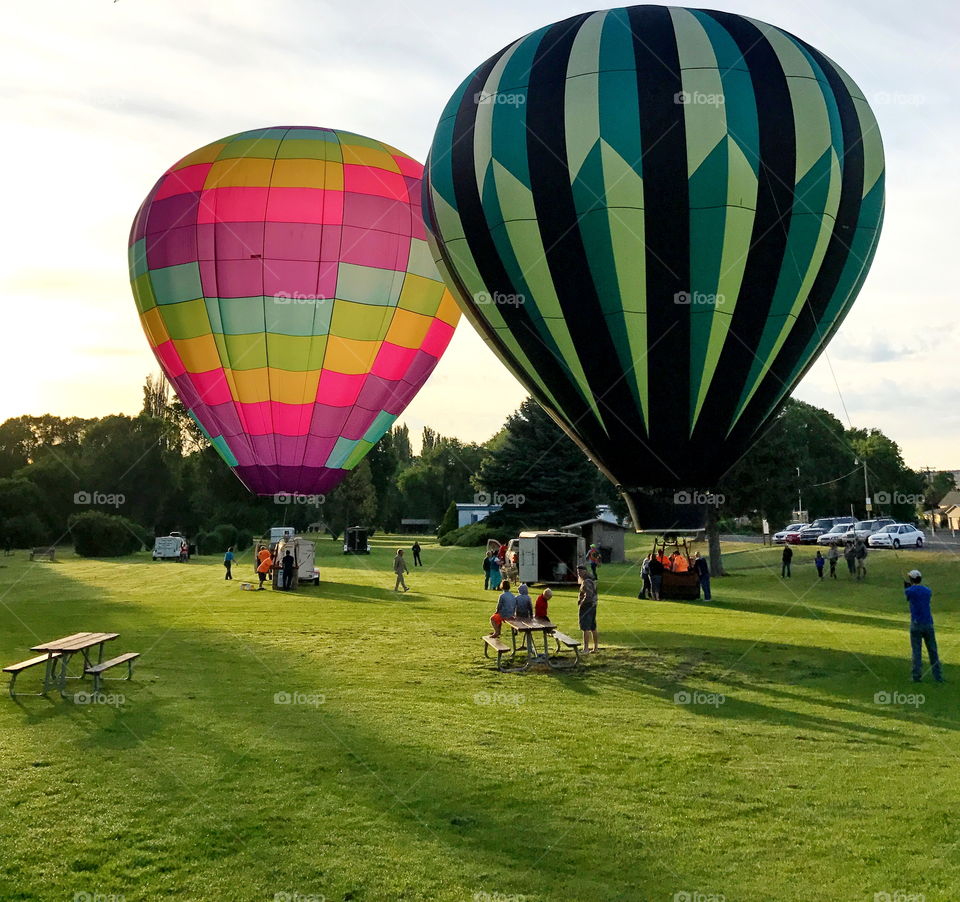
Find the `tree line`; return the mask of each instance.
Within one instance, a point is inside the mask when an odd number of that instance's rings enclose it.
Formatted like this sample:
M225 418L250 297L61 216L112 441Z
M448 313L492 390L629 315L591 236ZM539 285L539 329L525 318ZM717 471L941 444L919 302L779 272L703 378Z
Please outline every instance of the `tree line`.
M147 378L142 409L136 416L114 415L90 419L47 415L14 417L0 424L0 538L8 547L77 542L95 532L107 544L122 526L124 550L152 543L152 537L180 530L205 552L263 533L273 525L291 525L301 530L317 523L336 540L348 524L401 532L404 520L425 522L429 531L462 536L461 544L481 543L490 529L556 527L593 516L601 503L624 517L625 505L594 465L533 400L527 398L491 439L479 445L424 428L419 453L414 453L407 426L391 429L341 484L319 503L300 503L300 497L254 497L229 470L161 378ZM878 506L896 519L913 520L922 506L932 507L954 483L948 473L928 477L905 466L898 445L876 429L847 429L828 412L791 399L749 453L713 489L723 500L713 517L721 522L733 517L767 518L773 527L788 519L802 494L804 508L817 515L864 513L863 461L872 493L891 500ZM456 531L456 503L473 501L502 504L485 526Z

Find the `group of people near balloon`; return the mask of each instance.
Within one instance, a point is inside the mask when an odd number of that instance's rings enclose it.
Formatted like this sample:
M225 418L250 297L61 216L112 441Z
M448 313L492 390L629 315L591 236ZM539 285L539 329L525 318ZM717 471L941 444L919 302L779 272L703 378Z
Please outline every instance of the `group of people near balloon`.
M692 570L696 573L705 601L711 600L710 576L708 560L696 552L691 562L687 555L678 549L668 556L664 551L655 551L647 555L641 565L642 588L637 598L660 600L664 572L686 573Z

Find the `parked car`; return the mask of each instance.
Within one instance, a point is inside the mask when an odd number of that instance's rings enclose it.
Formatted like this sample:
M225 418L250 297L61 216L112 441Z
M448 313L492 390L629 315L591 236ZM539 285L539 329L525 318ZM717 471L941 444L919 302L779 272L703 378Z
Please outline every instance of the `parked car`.
M785 544L787 540L787 534L793 532L798 532L807 524L798 522L787 525L780 531L774 534L772 540L774 544Z
M848 524L841 523L835 525L829 530L817 538L816 543L822 546L841 545L845 542L848 530Z
M843 524L852 524L856 522L855 517L829 517L815 519L811 524L805 527L800 531L799 544L815 544L821 535L827 532L836 525Z
M807 525L805 523L798 528L791 530L785 532L785 544L800 544L800 534L803 528Z
M867 546L876 548L889 547L896 549L906 546L922 547L925 540L925 533L910 524L892 524L884 527L867 538Z
M895 520L891 518L878 518L878 519L859 521L848 529L845 536L845 541L854 541L857 539L865 540L871 535L886 526L896 524Z

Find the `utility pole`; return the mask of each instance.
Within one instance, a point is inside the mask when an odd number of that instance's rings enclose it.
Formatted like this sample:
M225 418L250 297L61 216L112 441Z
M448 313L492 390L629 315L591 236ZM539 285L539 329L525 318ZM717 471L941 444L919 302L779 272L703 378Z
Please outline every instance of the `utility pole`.
M798 478L798 509L797 514L798 518L802 518L803 514L802 494L802 490L800 480L801 473L799 467L796 467L796 470Z

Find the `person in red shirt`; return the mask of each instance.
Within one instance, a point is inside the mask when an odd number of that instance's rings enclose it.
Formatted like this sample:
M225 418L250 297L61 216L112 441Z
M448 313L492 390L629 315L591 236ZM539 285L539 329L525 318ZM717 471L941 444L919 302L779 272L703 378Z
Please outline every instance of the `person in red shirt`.
M537 598L535 602L534 616L537 619L549 620L548 609L549 601L552 596L552 590L546 587L543 592Z

